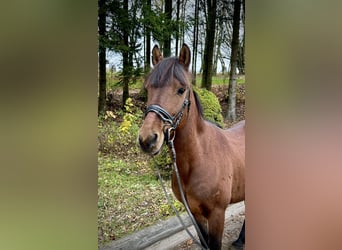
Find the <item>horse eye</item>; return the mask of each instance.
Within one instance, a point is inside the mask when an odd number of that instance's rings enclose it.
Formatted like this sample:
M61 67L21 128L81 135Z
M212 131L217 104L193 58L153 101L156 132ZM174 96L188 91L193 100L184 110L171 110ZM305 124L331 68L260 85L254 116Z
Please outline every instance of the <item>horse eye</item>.
M185 88L179 88L177 91L178 96L179 95L181 95L185 92Z

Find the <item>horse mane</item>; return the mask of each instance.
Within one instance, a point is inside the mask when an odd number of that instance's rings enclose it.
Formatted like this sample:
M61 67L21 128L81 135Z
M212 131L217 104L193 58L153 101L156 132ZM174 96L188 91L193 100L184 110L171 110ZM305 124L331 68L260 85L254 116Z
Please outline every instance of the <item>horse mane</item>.
M174 78L178 80L183 86L190 87L189 78L189 73L185 70L183 65L179 61L177 57L170 57L164 59L157 64L150 73L147 77L144 84L145 88L149 86L157 88L165 87L173 82Z
M197 109L199 113L200 117L204 119L203 107L202 106L200 102L199 96L198 96L197 92L196 92L193 90L195 102Z
M193 90L195 102L197 109L201 118L214 125L220 128L222 128L222 126L215 122L210 121L204 118L203 106L202 105L199 98L198 93Z

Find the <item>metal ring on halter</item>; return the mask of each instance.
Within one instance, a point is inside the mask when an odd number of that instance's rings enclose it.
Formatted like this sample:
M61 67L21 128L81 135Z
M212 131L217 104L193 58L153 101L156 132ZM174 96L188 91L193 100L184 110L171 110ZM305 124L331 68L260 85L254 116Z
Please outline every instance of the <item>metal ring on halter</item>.
M175 128L171 127L167 129L167 140L168 142L172 141L173 142L175 138L176 133L175 132ZM172 136L171 138L171 134L173 132Z

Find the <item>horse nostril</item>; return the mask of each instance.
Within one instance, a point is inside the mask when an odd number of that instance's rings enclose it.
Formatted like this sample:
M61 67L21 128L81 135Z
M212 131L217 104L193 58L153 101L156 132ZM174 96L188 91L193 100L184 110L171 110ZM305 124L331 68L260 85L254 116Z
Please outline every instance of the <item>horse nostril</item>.
M147 152L151 150L156 143L158 139L158 134L154 133L153 134L146 138L145 141L140 135L138 139L140 147L145 151Z
M155 132L154 135L153 141L155 144L156 140L157 142L158 136Z
M154 146L156 144L158 137L158 136L155 132L154 134L150 136L147 142L147 143L150 148Z

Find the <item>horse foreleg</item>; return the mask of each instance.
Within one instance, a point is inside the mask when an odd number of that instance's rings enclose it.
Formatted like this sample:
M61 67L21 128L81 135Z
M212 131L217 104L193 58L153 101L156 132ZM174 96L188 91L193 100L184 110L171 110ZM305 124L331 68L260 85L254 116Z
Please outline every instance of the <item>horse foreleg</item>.
M209 234L209 248L212 250L221 250L223 232L224 228L225 211L226 210L217 208L211 212L208 218Z
M207 244L208 246L208 234L207 223L207 219L201 214L194 214L195 219L198 226L203 237L205 242L204 243L202 239L199 235L199 232L197 232L200 239L201 243L204 249Z

